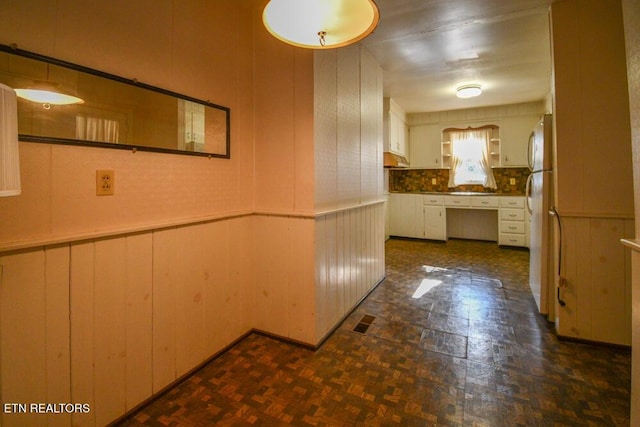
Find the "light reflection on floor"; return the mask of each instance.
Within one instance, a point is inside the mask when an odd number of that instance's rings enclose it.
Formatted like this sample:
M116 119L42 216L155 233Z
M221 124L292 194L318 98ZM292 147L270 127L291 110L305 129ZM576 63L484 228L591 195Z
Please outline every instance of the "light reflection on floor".
M419 286L413 294L412 298L416 299L420 298L442 283L442 280L428 279L423 279Z

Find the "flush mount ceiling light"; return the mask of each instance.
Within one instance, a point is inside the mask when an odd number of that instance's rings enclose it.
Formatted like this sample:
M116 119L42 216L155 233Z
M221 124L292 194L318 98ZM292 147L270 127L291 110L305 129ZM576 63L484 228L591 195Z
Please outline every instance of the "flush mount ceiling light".
M467 84L460 86L456 89L456 96L459 98L470 98L478 96L482 93L481 85L477 84Z
M263 22L266 28L273 36L286 43L299 47L315 49L327 49L345 46L356 42L368 36L377 26L379 19L379 9L373 0L270 0L263 12Z

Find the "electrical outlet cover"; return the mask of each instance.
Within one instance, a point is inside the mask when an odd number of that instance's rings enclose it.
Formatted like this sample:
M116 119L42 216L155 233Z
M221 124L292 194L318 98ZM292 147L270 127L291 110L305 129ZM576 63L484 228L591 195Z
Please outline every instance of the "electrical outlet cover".
M98 196L113 195L115 182L114 181L114 170L96 170L96 195Z

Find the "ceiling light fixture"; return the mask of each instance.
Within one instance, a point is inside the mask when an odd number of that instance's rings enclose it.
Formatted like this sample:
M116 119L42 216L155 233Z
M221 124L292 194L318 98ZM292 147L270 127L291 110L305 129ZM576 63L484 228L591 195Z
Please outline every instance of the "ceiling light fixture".
M61 92L58 85L52 82L38 81L33 87L21 89L15 89L16 94L20 97L27 100L45 105L64 105L75 104L84 102L81 98Z
M49 65L47 63L46 80L35 80L32 85L26 88L20 88L14 89L18 97L34 102L41 103L45 109L49 109L51 105L65 105L82 103L85 101L78 97L66 93L60 89L60 84L53 81L49 80Z
M327 49L341 47L357 42L370 34L376 27L379 21L379 10L374 0L270 0L263 12L263 22L267 30L275 37L284 42L298 47L316 49Z
M478 96L482 93L482 87L478 84L468 84L460 86L456 89L456 96L459 98L470 98Z

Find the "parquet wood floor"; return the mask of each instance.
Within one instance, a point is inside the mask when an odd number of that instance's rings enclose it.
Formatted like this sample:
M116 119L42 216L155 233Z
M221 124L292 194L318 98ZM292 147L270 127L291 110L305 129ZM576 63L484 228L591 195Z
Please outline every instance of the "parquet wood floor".
M260 335L250 335L197 373L121 423L128 426L558 426L629 426L630 350L557 340L551 323L538 314L528 286L528 251L496 247L496 243L454 240L444 243L392 239L386 243L387 277L316 352Z

